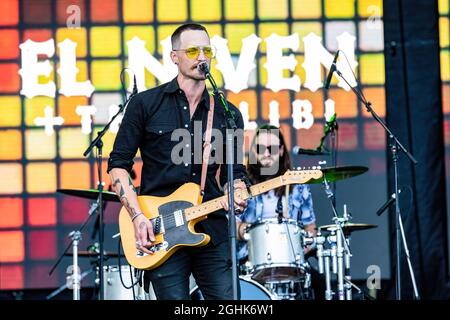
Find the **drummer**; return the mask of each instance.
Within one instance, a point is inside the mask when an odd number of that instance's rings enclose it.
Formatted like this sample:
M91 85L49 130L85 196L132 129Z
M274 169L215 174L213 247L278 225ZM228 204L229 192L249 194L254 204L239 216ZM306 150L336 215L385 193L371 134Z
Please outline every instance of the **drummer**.
M316 231L315 216L313 209L313 202L309 186L305 184L296 184L298 185L283 186L252 198L248 200L248 206L242 214L236 217L238 246L237 250L238 258L242 263L248 254L248 250L244 237L246 228L251 224L261 222L267 219L276 218L292 219L298 222L310 236L315 235ZM249 178L253 185L284 174L287 170L291 169L291 161L289 153L287 149L284 137L278 127L266 124L258 128L252 143L249 153L249 162L247 168ZM309 248L305 248L305 255L309 250ZM286 193L289 194L286 200Z

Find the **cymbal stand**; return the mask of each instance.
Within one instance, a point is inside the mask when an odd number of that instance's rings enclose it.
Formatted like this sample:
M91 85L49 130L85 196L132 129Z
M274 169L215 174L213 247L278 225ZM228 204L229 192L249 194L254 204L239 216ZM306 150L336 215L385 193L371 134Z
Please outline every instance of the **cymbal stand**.
M351 256L348 252L344 250L344 264L345 268L344 277L345 285L344 283L345 289L345 294L346 300L352 300L352 287L350 267L351 267L351 259L350 261ZM344 207L343 218L344 223L348 221L352 218L350 214L349 214L347 210L347 207L344 203ZM348 234L348 237L344 238L348 245L350 245L350 237Z
M325 284L326 284L325 297L326 300L332 300L333 294L334 294L331 288L331 283L330 264L330 253L331 253L329 249L325 250L324 249L323 256L324 260Z
M51 293L46 297L46 300L50 300L66 289L71 287L71 284L67 283L66 283ZM88 275L93 272L93 269L91 269L84 272L79 276L80 280L80 282Z
M73 231L68 235L71 237L73 246L73 266L72 264L73 269L73 273L71 277L72 282L73 300L80 300L80 276L79 272L80 270L78 264L78 246L79 242L81 239L81 233L78 231Z
M82 225L78 230L74 231L72 231L69 235L72 239L72 240L68 245L55 263L52 268L49 272L49 277L53 272L62 260L62 259L66 254L72 245L74 248L74 250L78 248L78 244L79 240L81 240L81 233L88 223L93 215L93 213L97 211L99 204L98 199L96 202L92 203L88 213L88 216ZM77 233L80 235L78 239L78 237L76 237L77 241L76 248L75 247L73 235ZM73 262L77 262L77 266L78 264L78 260L77 260ZM74 256L75 256L75 251L73 252ZM74 266L72 267L75 267L75 263Z

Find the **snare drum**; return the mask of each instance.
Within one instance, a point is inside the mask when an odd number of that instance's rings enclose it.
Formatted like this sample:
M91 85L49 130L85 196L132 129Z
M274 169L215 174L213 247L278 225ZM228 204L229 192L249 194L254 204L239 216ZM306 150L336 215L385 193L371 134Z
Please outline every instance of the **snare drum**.
M295 220L285 219L280 223L277 219L267 219L260 223L252 225L247 229L248 249L249 254L248 257L252 274L252 279L262 283L269 281L297 280L305 274L304 268L305 264L303 246L303 235L302 230Z

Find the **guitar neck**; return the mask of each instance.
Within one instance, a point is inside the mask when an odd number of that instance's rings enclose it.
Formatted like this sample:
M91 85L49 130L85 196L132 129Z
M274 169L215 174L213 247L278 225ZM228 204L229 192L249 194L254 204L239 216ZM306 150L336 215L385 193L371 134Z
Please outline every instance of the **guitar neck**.
M244 200L257 195L262 194L270 190L275 189L286 184L287 182L283 175L275 178L250 186L250 194L245 190L240 189L235 191L234 195L239 197ZM223 196L218 198L205 202L197 206L185 209L185 215L187 221L193 220L207 215L223 208L221 202L221 200L227 201L227 196Z

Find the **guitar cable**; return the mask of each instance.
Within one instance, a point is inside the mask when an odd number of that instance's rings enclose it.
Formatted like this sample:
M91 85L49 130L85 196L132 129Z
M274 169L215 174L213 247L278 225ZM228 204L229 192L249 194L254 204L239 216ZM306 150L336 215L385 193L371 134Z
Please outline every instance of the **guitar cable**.
M124 280L123 282L121 263L121 247L122 241L121 243L121 238L119 235L118 246L118 259L119 275L122 286L127 289L132 289L133 293L133 299L136 300L135 289L134 287L138 284L139 284L141 276L142 270L137 270L136 281L137 282L130 281L132 282L130 286L125 285ZM130 278L133 279L132 270L132 268L130 264L129 266L130 274Z

